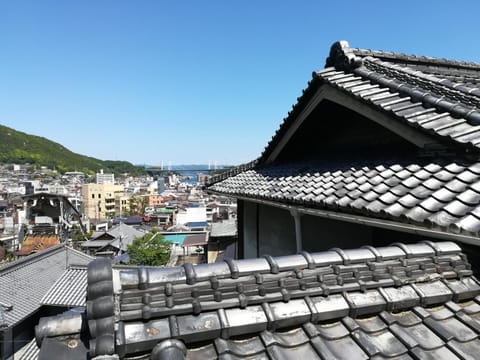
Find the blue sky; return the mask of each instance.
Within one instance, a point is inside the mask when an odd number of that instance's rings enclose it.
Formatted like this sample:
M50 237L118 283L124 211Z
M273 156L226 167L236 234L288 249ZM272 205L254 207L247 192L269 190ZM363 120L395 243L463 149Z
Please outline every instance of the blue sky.
M478 18L480 3L475 1L404 1L398 2L376 1L217 1L118 1L20 1L0 0L0 124L55 141L78 153L103 159L125 160L138 164L156 164L171 162L175 164L212 162L238 164L252 160L259 155L311 78L312 71L323 68L331 43L341 39L348 40L351 46L480 62Z

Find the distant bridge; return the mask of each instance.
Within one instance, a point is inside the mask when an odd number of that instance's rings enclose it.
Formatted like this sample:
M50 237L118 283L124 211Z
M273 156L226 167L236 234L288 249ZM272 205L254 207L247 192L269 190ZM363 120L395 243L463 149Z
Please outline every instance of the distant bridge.
M151 176L158 175L166 175L172 173L188 174L193 173L197 173L210 174L210 173L221 169L196 168L190 169L183 169L173 168L169 169L158 167L150 167L145 169L147 173Z

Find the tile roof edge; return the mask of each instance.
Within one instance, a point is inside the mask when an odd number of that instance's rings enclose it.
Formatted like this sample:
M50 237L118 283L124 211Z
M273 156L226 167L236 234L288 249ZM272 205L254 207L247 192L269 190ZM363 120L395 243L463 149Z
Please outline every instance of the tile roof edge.
M93 260L96 258L94 257L89 255L84 253L84 252L77 250L72 247L65 245L66 251L70 251L79 256L89 260ZM71 264L74 265L76 264Z
M256 159L251 161L247 163L239 165L235 167L222 172L209 178L206 184L207 191L208 191L208 187L218 182L225 180L225 179L236 175L247 170L249 170L255 167L256 167L259 162L259 158Z
M190 285L210 279L212 276L237 278L246 274L268 273L275 274L286 271L305 269L310 269L333 265L350 265L372 261L384 261L382 255L394 250L400 258L410 259L428 256L446 256L463 254L459 245L452 241L443 241L433 242L425 241L411 244L396 243L383 247L364 247L343 250L335 248L325 251L308 253L304 252L281 256L265 256L257 258L236 260L230 259L220 263L202 264L194 266L187 264L180 266L160 268L156 267L133 267L125 270L135 270L128 275L129 287L134 284L146 286L152 281L156 283L172 283L172 273L184 274L177 279L180 283L184 282ZM145 271L152 271L153 278L149 276Z
M378 50L365 49L350 47L349 43L343 39L332 44L329 55L326 60L325 68L332 66L336 68L344 70L361 65L363 58L368 57L372 57L388 61L416 64L420 64L459 68L464 69L480 70L480 63L476 62L459 61L436 57L426 56L422 56Z
M17 260L6 264L0 267L0 277L20 267L26 266L30 264L41 260L46 257L54 255L62 251L62 250L74 252L77 255L83 257L88 260L94 260L95 258L82 252L68 246L64 244L59 244L46 249L40 252L29 255L22 259ZM79 264L71 264L72 266Z
M62 250L66 246L63 244L59 244L46 249L40 252L29 255L24 258L7 263L0 267L0 276L4 275L4 271L6 273L19 267L28 265L29 264L40 260L45 257L53 255L58 252Z

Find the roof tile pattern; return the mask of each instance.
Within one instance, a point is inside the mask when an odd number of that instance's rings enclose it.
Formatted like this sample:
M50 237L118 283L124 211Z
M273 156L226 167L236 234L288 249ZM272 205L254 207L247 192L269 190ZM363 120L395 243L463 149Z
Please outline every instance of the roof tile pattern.
M261 199L359 214L398 221L470 235L478 235L480 230L480 163L465 165L454 163L443 164L437 163L430 163L426 165L411 164L403 165L350 167L333 171L325 171L325 167L306 164L284 165L271 166L249 170L210 186L209 190L227 195Z
M88 278L87 320L90 332L90 354L91 358L114 359L117 353L122 358L149 356L153 359L174 358L200 359L211 358L240 359L296 359L300 358L317 359L474 359L480 349L480 284L472 274L469 263L459 247L453 242L397 244L386 247L352 249L348 250L334 249L325 252L242 260L193 266L189 263L179 267L113 269L104 258L89 265ZM63 344L69 329L54 324L67 324L68 316L41 320L50 324L37 334L37 342L55 340Z
M52 286L42 299L41 302L44 305L74 307L85 306L86 302L87 274L86 267L72 266L63 272L63 273Z
M17 351L15 352L14 357L15 360L38 360L38 356L40 350L37 345L35 339L30 340L27 344Z
M119 288L115 297L115 315L119 323L115 350L126 355L151 350L156 344L174 338L187 344L187 358L224 357L284 357L303 356L316 359L327 354L333 359L342 351L338 344L354 349L359 358L409 357L422 340L426 350L438 350L450 355L449 338L438 340L432 330L445 325L435 322L439 318L427 314L424 307L439 306L445 317L463 334L470 318L462 318L464 310L454 302L472 300L480 294L480 285L472 275L469 264L457 245L451 242L427 243L347 250L334 249L326 252L242 260L194 266L190 264L171 268L143 268L118 270ZM105 309L92 298L87 306L89 324L94 330L100 326ZM454 339L466 353L476 346L477 336ZM420 334L408 344L401 338L402 332ZM406 324L399 320L393 320L400 310L405 319L415 319ZM106 293L97 293L99 301L107 297ZM208 346L199 346L195 344L211 341ZM424 333L432 338L421 338Z
M30 315L41 306L40 302L43 297L68 266L67 264L78 264L85 265L89 263L93 258L73 249L59 245L0 267L0 303L12 306L10 310L4 310L4 317L8 326L13 326L24 318Z
M471 328L480 324L474 317L480 315L479 298L469 302L462 308L454 303L450 303L426 310L420 307L398 313L384 311L378 314L364 318L354 318L347 316L337 321L316 324L309 322L285 332L274 332L266 330L257 335L241 340L230 339L226 340L219 338L207 346L189 349L186 358L191 359L220 358L224 357L235 358L258 358L262 359L279 358L332 359L446 359L473 359L480 350L480 341L477 332ZM470 315L465 314L471 309Z
M50 247L61 244L57 235L33 235L27 237L22 244L21 249L17 253L18 256L25 256L34 253L42 251Z
M405 82L383 78L383 82L379 85L380 78L377 72L366 69L355 71L362 74L346 74L342 71L338 71L333 68L328 68L316 73L316 76L324 82L360 100L368 103L379 109L392 115L404 123L436 136L445 137L458 143L466 143L476 147L480 147L480 123L469 123L468 118L476 111L480 97L473 97L473 99L465 99L468 95L449 93L453 101L440 103L440 99L444 96L439 89L435 97L430 94L431 90L419 90L415 97L415 86L407 95ZM437 101L437 107L433 107L425 103L425 98L430 95L433 101ZM466 97L462 99L466 105L461 105L456 97ZM379 65L373 61L372 64Z

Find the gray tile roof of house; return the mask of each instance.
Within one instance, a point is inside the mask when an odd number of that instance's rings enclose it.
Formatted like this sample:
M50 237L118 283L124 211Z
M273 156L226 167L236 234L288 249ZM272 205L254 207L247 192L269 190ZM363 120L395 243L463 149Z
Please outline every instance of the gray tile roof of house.
M0 304L0 329L4 327L7 327L8 325L5 318L4 309L4 305L2 304Z
M152 359L181 358L193 359L220 358L346 359L421 358L444 359L475 358L480 350L480 285L471 272L469 263L459 247L453 242L397 244L386 247L345 250L335 249L325 252L242 260L194 266L190 264L171 268L134 268L112 271L107 259L98 259L89 266L87 315L90 332L90 355L111 359L114 353L126 358L148 353ZM65 341L60 332L51 332L54 325L68 320L61 316L44 320L37 332L37 340L48 344L55 338L61 343ZM80 331L81 318L77 318L75 328Z
M69 307L85 306L86 302L87 276L87 266L72 266L62 272L63 273L52 286L41 300L42 305Z
M37 360L38 358L39 352L40 350L36 343L35 339L33 339L17 351L15 353L13 357L14 360Z
M302 164L267 166L246 171L210 186L209 190L233 196L268 200L308 207L312 207L363 215L377 218L381 218L459 233L478 236L480 231L480 163L466 164L434 162L423 165L413 164L402 164L370 166L342 166Z
M37 310L41 305L40 301L67 267L74 264L87 265L93 258L73 249L63 245L59 245L48 249L41 252L7 264L0 267L0 303L10 305L11 310L4 310L4 314L6 323L9 327L14 325Z
M379 110L399 122L419 131L455 145L476 149L480 148L480 64L455 61L426 57L350 48L347 42L341 40L332 46L325 69L313 73L313 78L266 147L260 158L260 162L264 160L278 143L293 121L318 89L323 86L331 87L374 109Z
M313 73L313 78L258 159L210 179L208 190L214 193L293 204L384 219L478 237L480 229L480 193L478 151L480 144L480 64L352 48L344 41L332 45L325 69ZM422 159L404 159L399 164L390 159L380 160L373 164L368 162L352 164L347 160L340 164L324 161L321 165L301 164L276 166L273 154L295 122L320 89L327 89L343 95L355 103L385 115L392 121L436 141L444 147L446 156L421 163Z
M110 240L90 240L84 241L81 243L81 247L84 248L101 248L110 244L111 242L112 244L113 239L108 239Z
M119 223L107 231L105 232L96 232L91 240L86 241L81 247L103 247L107 245L110 245L125 251L127 250L127 245L130 245L136 237L143 237L146 233L123 223ZM95 239L105 234L108 234L114 238L111 240L97 240ZM120 242L120 236L122 241Z

